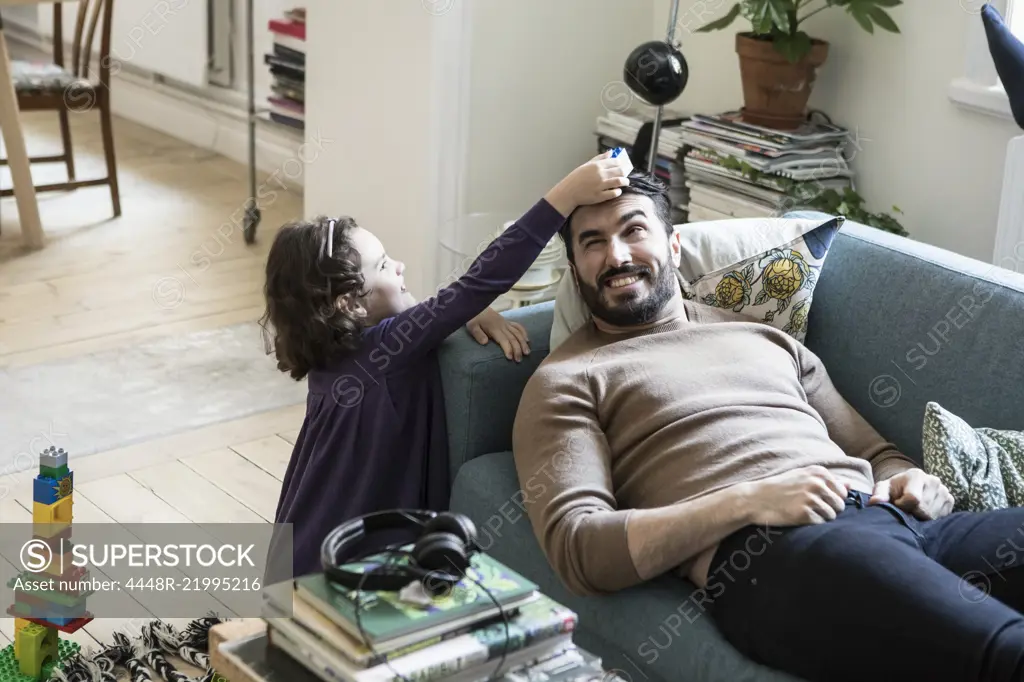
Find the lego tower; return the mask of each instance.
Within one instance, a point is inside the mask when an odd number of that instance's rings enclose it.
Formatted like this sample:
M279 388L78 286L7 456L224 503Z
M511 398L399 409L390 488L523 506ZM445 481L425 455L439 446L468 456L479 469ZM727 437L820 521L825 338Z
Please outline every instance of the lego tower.
M71 531L73 496L73 474L68 468L66 451L50 447L41 454L39 473L34 479L33 510L33 540L36 551L35 556L48 558L45 565L35 572L26 570L8 582L8 586L14 588L15 602L6 612L15 618L15 641L0 652L0 682L35 682L49 679L52 668L79 651L79 644L59 638L59 631L71 634L92 620L85 607L86 599L93 591L81 588L90 579L85 568L72 566L71 557Z

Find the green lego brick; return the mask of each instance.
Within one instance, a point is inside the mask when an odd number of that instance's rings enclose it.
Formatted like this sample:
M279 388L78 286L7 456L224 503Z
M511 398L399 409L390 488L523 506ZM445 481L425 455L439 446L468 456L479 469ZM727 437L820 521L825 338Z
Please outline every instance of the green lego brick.
M32 676L39 676L42 672L45 661L59 658L58 635L57 630L33 623L27 625L16 633L16 650L20 672L25 675Z
M51 677L53 669L80 651L80 645L70 640L60 639L58 643L58 661L48 660L43 664L41 674L37 677L24 676L20 671L20 665L14 653L14 645L9 645L0 652L0 682L38 682L42 680L47 680Z
M47 477L58 480L65 477L69 474L68 466L65 464L56 468L44 465L40 465L39 476Z

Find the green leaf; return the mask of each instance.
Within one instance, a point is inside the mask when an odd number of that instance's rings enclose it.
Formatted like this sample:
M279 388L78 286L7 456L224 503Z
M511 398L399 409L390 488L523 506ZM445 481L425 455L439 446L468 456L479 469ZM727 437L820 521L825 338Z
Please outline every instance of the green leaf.
M769 299L768 292L763 288L757 295L754 300L754 305L759 306L765 303Z
M859 4L851 4L849 11L861 26L869 33L873 34L874 32L873 24L869 18L863 5Z
M737 2L725 16L717 20L711 22L697 30L697 32L709 32L726 28L731 25L740 13L741 5Z
M880 7L896 7L902 5L902 0L872 0L873 4Z
M757 34L767 35L771 33L772 25L772 18L770 12L769 0L743 0L747 5L753 30Z
M882 9L876 6L869 9L868 13L873 22L885 30L894 33L900 33L900 30L892 18Z
M782 34L776 35L773 44L776 50L785 57L791 63L797 63L811 51L812 47L812 42L809 35L801 31L794 35Z
M769 13L775 28L784 33L789 34L791 30L788 12L790 8L790 3L785 0L768 0Z

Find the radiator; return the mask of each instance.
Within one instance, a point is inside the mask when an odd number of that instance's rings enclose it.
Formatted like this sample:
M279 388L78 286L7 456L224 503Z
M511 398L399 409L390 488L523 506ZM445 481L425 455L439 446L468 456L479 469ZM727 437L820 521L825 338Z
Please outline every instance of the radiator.
M1011 140L1007 148L1004 177L1000 205L993 264L1024 274L1024 135Z

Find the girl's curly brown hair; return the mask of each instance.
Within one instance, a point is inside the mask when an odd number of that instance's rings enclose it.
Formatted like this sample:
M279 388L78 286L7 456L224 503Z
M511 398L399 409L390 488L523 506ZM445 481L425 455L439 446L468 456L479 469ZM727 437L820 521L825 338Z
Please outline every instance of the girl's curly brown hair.
M311 221L293 221L282 226L276 235L268 255L264 291L266 310L260 321L278 361L278 369L297 380L303 379L311 370L325 368L359 347L362 327L359 320L340 309L335 303L339 297L353 292L362 295L365 284L361 271L361 259L351 240L351 230L358 225L351 217L331 218L319 216ZM335 220L332 255L328 256L327 241L331 220Z

